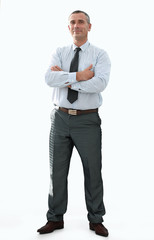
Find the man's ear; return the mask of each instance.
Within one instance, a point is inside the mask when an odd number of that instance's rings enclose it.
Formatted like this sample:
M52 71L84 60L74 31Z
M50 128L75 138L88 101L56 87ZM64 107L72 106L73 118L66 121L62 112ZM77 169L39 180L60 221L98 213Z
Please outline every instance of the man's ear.
M88 31L90 31L92 26L92 24L89 24L89 28Z
M68 28L70 32L70 26L68 24Z

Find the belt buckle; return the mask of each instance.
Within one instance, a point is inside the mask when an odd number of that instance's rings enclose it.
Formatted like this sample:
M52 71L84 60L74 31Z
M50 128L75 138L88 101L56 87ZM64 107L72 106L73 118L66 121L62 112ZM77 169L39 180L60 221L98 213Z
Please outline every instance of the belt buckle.
M69 109L68 112L68 114L73 115L77 115L77 110L71 109Z

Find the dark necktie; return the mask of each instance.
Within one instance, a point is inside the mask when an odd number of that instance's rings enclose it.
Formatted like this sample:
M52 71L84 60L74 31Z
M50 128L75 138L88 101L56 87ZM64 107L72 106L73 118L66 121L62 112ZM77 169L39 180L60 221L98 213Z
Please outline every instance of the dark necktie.
M70 68L70 72L76 72L78 71L78 67L79 51L82 49L80 48L76 48L75 51L76 51L74 56L71 62ZM68 93L67 98L68 100L71 104L77 100L78 96L78 91L73 90L69 88L68 89Z

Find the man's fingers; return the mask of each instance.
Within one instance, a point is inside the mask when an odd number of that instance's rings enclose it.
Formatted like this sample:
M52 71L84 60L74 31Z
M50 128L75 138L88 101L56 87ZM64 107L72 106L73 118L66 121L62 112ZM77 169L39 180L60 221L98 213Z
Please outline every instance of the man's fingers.
M52 66L51 69L53 71L62 71L62 69L56 65L54 66Z
M59 70L57 71L62 71L62 70L59 66L55 66L56 68L57 69Z
M51 69L53 71L57 71L59 70L55 67L57 66L52 66Z
M89 70L94 66L92 64L86 69Z

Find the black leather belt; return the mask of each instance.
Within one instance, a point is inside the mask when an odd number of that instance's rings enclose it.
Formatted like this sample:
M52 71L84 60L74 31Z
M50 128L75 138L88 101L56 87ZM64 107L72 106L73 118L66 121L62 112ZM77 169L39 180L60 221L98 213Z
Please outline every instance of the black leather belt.
M70 115L78 115L91 113L98 112L98 108L96 109L81 110L69 109L61 107L59 107L59 111L60 110L64 112L69 114Z

